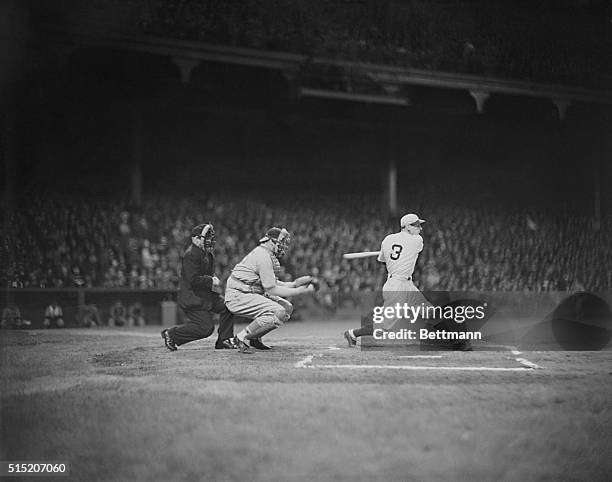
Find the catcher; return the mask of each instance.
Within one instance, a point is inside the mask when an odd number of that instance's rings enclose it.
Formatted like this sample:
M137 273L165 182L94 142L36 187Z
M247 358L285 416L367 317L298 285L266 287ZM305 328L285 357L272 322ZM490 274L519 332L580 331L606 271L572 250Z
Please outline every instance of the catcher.
M278 277L280 270L280 259L285 255L290 243L290 234L285 228L271 227L259 241L259 245L243 258L233 269L226 286L225 299L226 306L233 314L252 319L251 323L234 337L234 342L242 353L252 353L252 348L263 350L271 349L262 342L263 336L284 324L292 315L293 305L284 298L314 292L318 287L319 281L311 276L302 276L291 282L280 281Z

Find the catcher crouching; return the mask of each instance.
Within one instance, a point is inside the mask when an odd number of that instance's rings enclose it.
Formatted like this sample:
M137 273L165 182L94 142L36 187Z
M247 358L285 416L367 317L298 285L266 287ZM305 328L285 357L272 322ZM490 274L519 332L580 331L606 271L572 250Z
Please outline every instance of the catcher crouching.
M234 337L234 342L242 353L252 353L252 348L263 350L270 349L262 341L263 336L281 326L289 319L293 311L292 303L284 298L314 292L318 286L318 280L310 276L303 276L289 282L279 280L280 260L285 255L290 243L290 234L285 228L271 227L259 241L258 245L235 266L227 283L225 295L225 305L233 314L252 319L251 323Z

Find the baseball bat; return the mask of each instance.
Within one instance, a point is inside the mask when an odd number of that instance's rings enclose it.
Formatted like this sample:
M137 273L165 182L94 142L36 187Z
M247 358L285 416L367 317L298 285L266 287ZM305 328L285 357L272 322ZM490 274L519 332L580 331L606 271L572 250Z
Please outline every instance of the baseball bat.
M356 259L368 257L377 256L380 254L380 251L365 251L363 252L359 252L347 253L343 254L343 258L346 259Z

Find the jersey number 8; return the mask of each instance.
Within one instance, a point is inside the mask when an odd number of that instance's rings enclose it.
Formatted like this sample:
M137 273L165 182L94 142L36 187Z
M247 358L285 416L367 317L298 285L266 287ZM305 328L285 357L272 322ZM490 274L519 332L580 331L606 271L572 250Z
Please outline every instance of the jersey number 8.
M391 246L391 247L393 251L390 255L390 259L395 260L399 259L400 255L402 251L403 247L402 245L395 244Z

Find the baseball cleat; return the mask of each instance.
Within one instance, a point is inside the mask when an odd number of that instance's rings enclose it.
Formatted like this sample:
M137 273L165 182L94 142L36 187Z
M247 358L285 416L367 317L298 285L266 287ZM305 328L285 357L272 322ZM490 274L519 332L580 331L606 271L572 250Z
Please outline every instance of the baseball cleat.
M173 339L172 338L168 329L164 329L161 333L162 338L164 341L166 348L171 351L177 351L177 347Z
M349 332L348 330L343 333L344 337L347 341L349 349L350 348L355 347L357 343L357 339L352 337Z
M227 339L225 340L217 340L215 344L215 349L236 349L238 348L232 339Z
M234 336L233 341L233 342L237 347L238 350L242 353L248 354L252 354L254 352L253 351L248 345L238 338L238 336Z
M264 344L263 344L260 338L255 338L257 339L251 339L249 343L251 347L260 350L269 350L272 348L268 346Z

